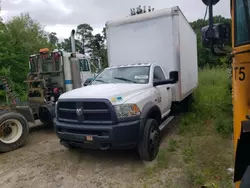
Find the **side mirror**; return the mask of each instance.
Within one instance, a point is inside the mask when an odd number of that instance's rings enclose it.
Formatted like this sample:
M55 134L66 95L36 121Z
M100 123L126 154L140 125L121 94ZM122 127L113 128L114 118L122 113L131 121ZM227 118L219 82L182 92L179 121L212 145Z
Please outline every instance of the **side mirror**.
M163 85L170 84L174 84L178 82L179 81L178 72L179 71L171 71L169 74L169 79L168 79L161 81L157 81L153 82L153 86Z
M211 1L213 2L211 2L212 4L213 5L217 4L220 0L202 0L203 3L207 6L209 6L209 2Z

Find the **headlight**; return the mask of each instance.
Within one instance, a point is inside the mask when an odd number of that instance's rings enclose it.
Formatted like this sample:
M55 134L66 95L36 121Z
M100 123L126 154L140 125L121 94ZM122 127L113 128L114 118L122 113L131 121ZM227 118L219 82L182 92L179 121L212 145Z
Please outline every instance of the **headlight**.
M118 119L129 117L131 117L135 116L140 115L141 111L140 113L140 110L136 104L120 104L122 105L117 105L113 106L115 107L115 109L117 116Z

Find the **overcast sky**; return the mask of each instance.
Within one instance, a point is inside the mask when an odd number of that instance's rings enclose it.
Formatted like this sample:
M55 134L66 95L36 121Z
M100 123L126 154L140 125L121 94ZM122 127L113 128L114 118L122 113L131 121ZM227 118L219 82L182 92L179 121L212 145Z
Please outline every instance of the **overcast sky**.
M75 29L76 25L83 23L89 23L94 28L96 33L101 31L106 21L127 16L130 12L130 8L140 5L153 6L156 10L159 9L166 8L172 6L179 6L189 21L192 21L204 17L205 10L205 6L202 2L202 0L2 0L1 7L2 8L1 15L5 20L9 19L13 16L17 15L23 12L29 12L32 18L36 19L43 25L47 31L55 31L60 39L69 37L71 29ZM225 17L230 17L229 0L221 0L214 8L214 15L221 15Z

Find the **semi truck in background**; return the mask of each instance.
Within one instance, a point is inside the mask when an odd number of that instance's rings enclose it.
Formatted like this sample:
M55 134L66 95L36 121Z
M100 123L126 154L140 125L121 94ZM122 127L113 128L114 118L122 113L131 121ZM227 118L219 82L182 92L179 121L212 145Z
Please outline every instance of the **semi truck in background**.
M182 102L188 98L198 86L197 43L196 35L183 14L178 6L107 22L106 27L108 57L109 67L105 69L98 75L93 80L87 87L78 88L62 94L59 98L56 104L56 118L54 119L55 131L60 141L65 147L70 148L80 147L87 148L98 148L103 150L110 149L128 149L137 148L140 156L142 160L150 161L154 160L158 153L160 142L160 133L168 124L173 118L171 111L173 104Z
M54 104L62 93L84 86L84 82L90 77L93 77L95 72L97 72L101 69L101 65L99 60L93 59L75 51L75 31L73 30L71 34L72 52L66 52L62 50L57 50L50 51L46 48L40 50L38 54L31 55L30 57L29 64L30 70L28 74L26 82L28 85L28 98L29 106L32 106L32 114L35 119L40 119L42 123L47 124L53 125L53 120L55 116L55 108ZM92 67L95 70L91 70Z
M60 50L55 50L51 51L46 48L40 49L39 53L30 56L29 63L29 68L30 70L27 76L27 80L24 82L28 85L27 94L28 100L20 103L15 97L6 77L1 75L0 79L2 82L1 87L6 93L6 98L13 102L10 104L0 105L0 152L7 152L19 148L24 144L29 132L29 127L28 123L35 123L35 120L39 119L44 124L53 125L53 120L55 116L55 103L61 94L63 93L83 86L85 82L89 77L93 77L95 73L101 69L101 65L99 59L92 59L82 54L75 52L75 48L74 29L71 36L72 48L72 53L67 52Z

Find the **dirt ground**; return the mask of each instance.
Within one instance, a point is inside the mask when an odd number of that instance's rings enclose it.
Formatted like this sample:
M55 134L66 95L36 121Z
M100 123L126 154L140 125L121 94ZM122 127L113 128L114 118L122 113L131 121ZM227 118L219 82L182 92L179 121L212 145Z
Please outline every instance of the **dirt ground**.
M76 188L81 187L92 188L101 187L105 188L116 187L122 188L125 187L179 187L188 187L183 180L183 174L182 170L175 167L171 168L171 164L167 169L152 168L155 162L141 162L134 151L106 151L79 149L75 150L69 150L60 145L59 141L52 129L46 128L40 125L31 129L30 134L26 143L22 148L8 153L0 154L0 187L7 188L61 188ZM171 135L171 127L164 134L164 138L161 147L166 147L168 139ZM150 172L149 168L154 170L158 172Z

